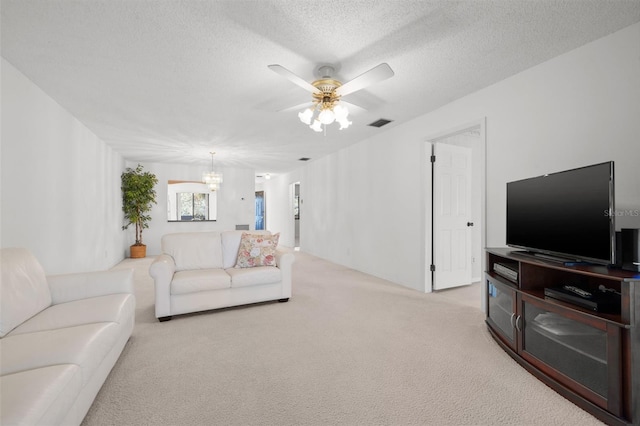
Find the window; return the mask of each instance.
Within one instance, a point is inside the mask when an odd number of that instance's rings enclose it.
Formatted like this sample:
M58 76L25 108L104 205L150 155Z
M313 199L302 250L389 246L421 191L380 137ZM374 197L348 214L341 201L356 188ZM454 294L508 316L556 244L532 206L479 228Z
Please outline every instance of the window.
M209 194L203 193L177 193L177 205L180 211L179 214L181 221L196 220L209 220L208 216L209 210Z
M187 222L198 221L215 221L217 218L217 191L210 191L207 185L199 182L169 181L167 194L168 210L168 221L183 221Z

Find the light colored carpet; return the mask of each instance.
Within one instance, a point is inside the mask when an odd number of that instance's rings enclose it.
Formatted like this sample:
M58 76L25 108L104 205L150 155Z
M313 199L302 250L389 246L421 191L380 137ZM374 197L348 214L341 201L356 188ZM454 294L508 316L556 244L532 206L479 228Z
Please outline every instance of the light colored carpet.
M153 283L147 272L152 259L124 260L117 268L135 267L137 307L134 333L86 417L82 425L488 425L599 425L603 424L559 395L529 374L500 349L487 332L482 310L465 303L456 303L453 293L422 294L299 252L294 267L293 298L287 303L269 303L177 317L161 324L154 317Z

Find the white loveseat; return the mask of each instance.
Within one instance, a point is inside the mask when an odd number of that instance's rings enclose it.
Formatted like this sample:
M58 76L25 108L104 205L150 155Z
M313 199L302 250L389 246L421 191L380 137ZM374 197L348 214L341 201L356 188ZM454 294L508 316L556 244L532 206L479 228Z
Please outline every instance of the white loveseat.
M80 424L105 380L121 353L133 330L135 313L135 298L133 294L133 270L123 270L46 276L40 264L28 250L19 248L5 248L1 252L0 355L1 375L0 379L1 401L0 422L3 426L16 425L76 425Z
M150 267L150 272L155 284L155 315L161 321L166 321L176 315L274 300L286 302L291 296L292 265L294 261L294 254L277 248L275 257L277 266L259 266L248 268L235 268L239 248L243 232L254 234L271 235L269 231L224 231L222 232L198 232L167 234L162 237L161 244L163 253L156 258Z

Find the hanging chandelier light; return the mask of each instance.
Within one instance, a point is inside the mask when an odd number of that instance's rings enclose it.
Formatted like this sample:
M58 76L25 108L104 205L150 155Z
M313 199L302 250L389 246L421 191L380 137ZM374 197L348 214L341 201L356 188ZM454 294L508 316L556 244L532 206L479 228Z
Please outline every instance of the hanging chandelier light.
M222 173L217 173L214 171L213 158L215 152L210 152L211 156L211 170L203 173L202 178L203 183L207 184L211 191L215 191L219 189L220 185L223 181L223 177Z
M346 106L340 104L340 95L336 94L336 89L342 85L339 81L328 77L317 80L310 84L320 91L312 93L313 99L313 106L298 113L299 119L313 130L317 132L321 132L325 126L336 122L340 124L340 130L348 128L353 123L347 119L349 112ZM323 67L331 71L324 75L330 75L334 70L329 67Z

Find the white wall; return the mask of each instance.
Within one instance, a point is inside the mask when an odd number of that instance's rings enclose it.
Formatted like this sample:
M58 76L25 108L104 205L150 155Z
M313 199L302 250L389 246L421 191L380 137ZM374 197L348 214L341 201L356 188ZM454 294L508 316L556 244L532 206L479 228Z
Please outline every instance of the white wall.
M222 168L224 181L217 193L217 220L213 222L196 221L192 222L168 222L167 207L168 203L167 194L167 181L172 180L200 180L203 172L208 168L204 166L158 163L141 163L145 171L155 174L158 179L157 191L157 205L154 205L151 214L152 219L148 229L143 230L143 243L147 245L147 255L156 255L161 253L160 241L163 234L181 232L218 231L235 229L235 225L250 225L250 229L255 229L255 173L253 169L230 168ZM127 247L135 242L135 229L131 226L126 232ZM138 163L127 161L127 167L135 168Z
M426 232L425 201L428 194L425 174L429 171L427 136L437 133L432 130L411 133L400 126L359 144L347 148L335 154L313 161L296 172L278 177L265 184L268 224L269 229L279 228L283 245L293 245L293 232L294 226L289 185L301 181L301 196L300 245L302 250L315 255L424 292L424 268L425 246L421 236Z
M107 269L123 259L125 251L124 234L121 230L122 222L120 187L120 174L124 167L123 159L70 114L2 58L1 79L2 128L1 133L1 209L0 246L5 247L26 247L38 258L46 273L50 274Z
M618 210L640 208L640 49L640 22L500 82L334 154L311 162L295 172L296 180L300 180L304 202L304 213L301 225L301 250L418 290L424 290L424 204L425 142L429 136L486 117L487 169L487 246L505 246L505 184L509 181L611 160L616 161L616 206ZM640 227L640 217L617 218L618 227ZM289 208L270 203L268 217L283 217L287 214L273 210ZM294 180L285 176L277 181L283 185Z
M294 247L295 241L295 223L294 219L292 185L300 180L297 171L292 173L275 176L263 183L262 188L265 193L266 219L266 228L274 233L280 233L279 244L286 247ZM301 210L301 221L304 220L304 201ZM301 198L304 199L304 188L301 188Z

